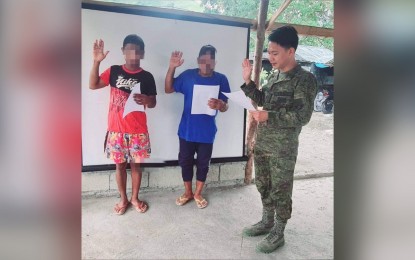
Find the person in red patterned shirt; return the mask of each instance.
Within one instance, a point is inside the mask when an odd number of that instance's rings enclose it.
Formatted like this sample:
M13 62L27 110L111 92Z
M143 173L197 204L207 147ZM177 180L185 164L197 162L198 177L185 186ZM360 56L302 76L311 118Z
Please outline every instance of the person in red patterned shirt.
M108 117L108 126L105 144L105 150L107 157L113 160L116 165L116 179L119 192L121 197L121 201L115 205L114 210L116 214L123 215L130 204L139 212L144 213L148 208L148 203L138 200L138 195L141 183L142 173L140 167L140 163L143 158L149 158L151 149L146 116L145 112L137 111L133 111L124 116L124 108L127 100L134 86L140 86L140 94L133 94L134 101L145 108L154 108L156 105L156 87L153 75L140 67L140 61L144 56L144 41L138 35L132 34L125 37L121 50L125 59L125 65L114 65L107 69L99 76L99 69L100 63L105 59L109 52L104 50L104 44L103 40L96 40L93 46L93 64L91 72L89 85L90 89L99 89L109 85L111 87ZM128 160L130 161L132 185L132 195L130 200L127 199L126 188L127 176L126 169Z

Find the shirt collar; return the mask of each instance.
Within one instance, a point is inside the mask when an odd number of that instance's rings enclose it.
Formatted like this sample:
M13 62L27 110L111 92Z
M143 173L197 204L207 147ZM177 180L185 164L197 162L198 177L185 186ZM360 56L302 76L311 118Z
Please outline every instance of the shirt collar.
M278 78L281 79L292 79L301 69L301 65L297 64L294 68L286 72L282 72L278 71L277 74L278 72Z

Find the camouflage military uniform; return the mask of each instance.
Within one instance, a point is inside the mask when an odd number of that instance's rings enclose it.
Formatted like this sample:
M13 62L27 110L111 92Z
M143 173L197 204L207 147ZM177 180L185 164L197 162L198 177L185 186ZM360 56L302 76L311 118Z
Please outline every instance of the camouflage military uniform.
M260 90L257 89L254 82L242 85L241 88L247 96L251 98L259 106L263 106L263 110L268 111L268 122L259 123L258 127L256 143L254 151L255 157L256 185L261 195L263 206L265 210L276 210L276 214L278 218L285 222L291 217L292 207L292 202L293 176L298 150L298 138L303 126L309 122L313 111L313 103L316 93L316 81L314 76L297 65L294 69L286 73L276 72L270 76L267 84Z

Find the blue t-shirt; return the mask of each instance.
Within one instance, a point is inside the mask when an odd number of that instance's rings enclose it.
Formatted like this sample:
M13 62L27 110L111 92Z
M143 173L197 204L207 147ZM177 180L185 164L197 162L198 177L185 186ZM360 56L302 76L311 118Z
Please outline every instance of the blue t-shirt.
M184 94L184 107L178 131L178 136L181 138L191 142L210 143L214 142L215 135L217 131L215 120L217 113L213 116L202 114L191 114L194 85L202 85L207 87L212 86L219 85L219 98L227 103L227 97L220 92L230 93L230 87L227 79L225 75L214 71L212 77L203 77L198 74L198 69L190 69L181 73L174 81L173 86L176 92Z

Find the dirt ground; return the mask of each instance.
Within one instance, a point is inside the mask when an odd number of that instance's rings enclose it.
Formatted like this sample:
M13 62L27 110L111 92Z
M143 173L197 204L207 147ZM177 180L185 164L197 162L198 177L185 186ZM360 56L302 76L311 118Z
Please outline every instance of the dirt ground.
M324 114L321 112L314 112L310 121L307 125L303 127L302 131L299 138L299 150L295 172L295 176L314 175L326 175L334 173L333 161L334 159L333 154L334 140L333 142L334 132L334 121L333 114Z

